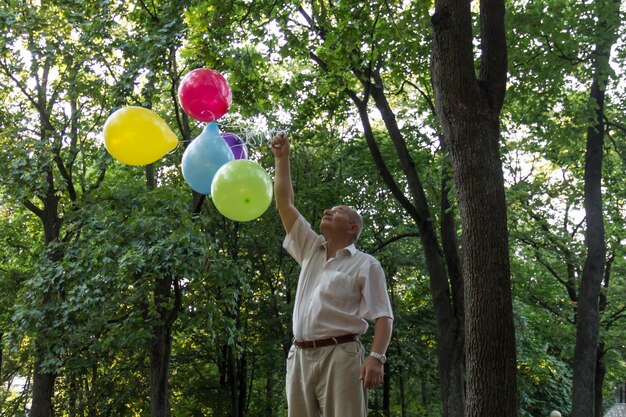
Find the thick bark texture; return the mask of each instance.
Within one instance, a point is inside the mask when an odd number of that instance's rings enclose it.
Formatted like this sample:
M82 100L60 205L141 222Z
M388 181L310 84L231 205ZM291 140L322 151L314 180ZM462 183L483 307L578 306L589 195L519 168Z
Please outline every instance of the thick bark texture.
M168 376L171 353L171 341L172 341L170 329L164 326L159 326L159 328L153 330L152 341L150 345L150 383L151 405L151 417L170 417L170 408L168 390Z
M432 72L437 112L451 159L454 182L458 193L462 233L465 316L465 351L467 375L465 416L480 416L493 415L510 417L516 415L516 361L506 211L503 174L499 150L500 127L499 116L505 93L507 62L504 26L504 1L481 1L481 47L482 51L479 79L475 74L472 42L470 2L435 1L435 13L432 18L434 30Z
M40 366L40 362L36 360L33 382L33 395L32 404L30 412L30 416L35 417L48 417L53 415L53 406L52 401L54 394L54 387L56 379L56 374L42 371Z

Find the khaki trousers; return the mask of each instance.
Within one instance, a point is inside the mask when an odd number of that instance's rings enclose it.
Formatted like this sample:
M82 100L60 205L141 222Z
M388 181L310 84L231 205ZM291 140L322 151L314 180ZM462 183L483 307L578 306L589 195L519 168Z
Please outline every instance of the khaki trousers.
M363 347L360 341L346 343L318 348L306 349L292 346L289 352L287 360L287 369L286 388L289 417L367 417L367 397L363 382L359 380L360 368L363 361Z

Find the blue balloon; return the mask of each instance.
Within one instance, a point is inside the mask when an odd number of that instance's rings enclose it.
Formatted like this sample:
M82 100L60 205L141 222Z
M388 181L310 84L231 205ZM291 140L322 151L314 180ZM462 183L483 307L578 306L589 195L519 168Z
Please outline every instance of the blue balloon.
M229 146L220 134L218 126L215 122L210 122L206 126L201 134L193 140L185 150L182 159L182 173L185 180L193 190L199 193L207 195L211 195L211 185L216 172L221 166L234 159L234 154Z

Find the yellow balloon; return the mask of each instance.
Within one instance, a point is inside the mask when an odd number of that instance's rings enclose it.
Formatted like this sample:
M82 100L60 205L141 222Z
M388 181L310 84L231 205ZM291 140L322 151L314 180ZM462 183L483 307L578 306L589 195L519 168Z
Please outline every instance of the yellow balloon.
M114 158L128 165L139 166L150 164L158 160L177 146L178 140L174 133L163 119L152 110L136 106L130 106L119 109L110 115L104 125L104 140L106 149Z

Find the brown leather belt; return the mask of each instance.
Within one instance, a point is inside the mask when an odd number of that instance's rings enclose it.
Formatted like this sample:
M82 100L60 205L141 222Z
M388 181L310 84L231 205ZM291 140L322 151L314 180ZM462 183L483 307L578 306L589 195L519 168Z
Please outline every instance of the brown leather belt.
M294 340L293 344L299 348L316 348L334 345L346 343L358 340L359 335L355 334L349 334L351 335L346 335L317 340L312 341L308 341Z

